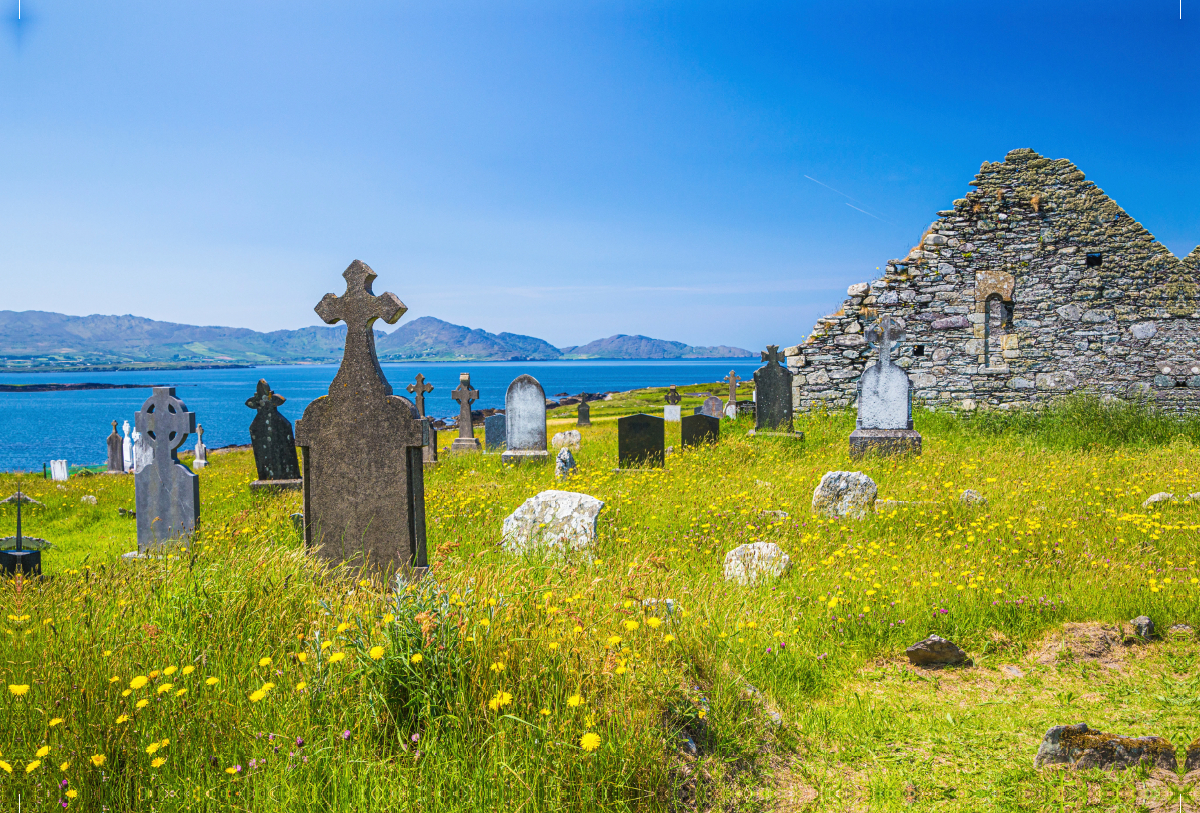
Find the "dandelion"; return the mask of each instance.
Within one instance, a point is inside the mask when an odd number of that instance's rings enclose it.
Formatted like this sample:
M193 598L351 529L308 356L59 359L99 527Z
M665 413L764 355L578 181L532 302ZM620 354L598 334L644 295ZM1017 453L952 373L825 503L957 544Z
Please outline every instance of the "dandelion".
M66 772L70 766L70 762L64 761L59 767L61 772Z
M182 668L182 675L190 675L195 669L195 665L188 665Z
M10 684L8 688L11 694L18 697L23 696L28 693L30 686L25 684L15 685Z
M235 775L240 772L243 768L239 765L235 765L237 766L232 766L225 769L226 774Z
M262 657L258 662L258 667L265 667L271 665L272 661L271 657Z
M482 618L477 622L481 626L486 627L490 626L490 621L486 618Z
M12 766L8 763L0 760L0 769L10 774L12 773Z
M584 702L582 696L579 694L574 694L568 698L568 705L572 707L578 707Z
M260 701L266 697L266 692L261 689L255 691L249 695L249 699L252 703L256 703Z
M91 756L90 761L96 767L100 767L104 764L106 760L106 756L101 754L98 754Z
M132 689L126 689L121 692L121 696L123 697L127 697L132 693Z
M163 675L168 677L174 674L178 670L176 666L172 665L167 667L163 671Z
M169 683L164 683L159 686L156 691L159 695L169 692L173 688L173 684Z
M103 657L108 657L112 655L113 654L112 650L104 650L102 654L103 654Z
M148 755L153 755L161 747L158 742L154 742L147 746L145 750Z
M130 718L127 714L122 714L117 717L115 721L118 725L128 721Z
M114 676L109 679L109 683L114 683L119 681L120 680L119 676Z
M326 641L321 644L321 649L322 651L326 650L332 646L332 642Z
M379 660L383 658L385 652L384 647L378 645L371 648L368 653L371 659L375 660Z
M391 623L395 620L395 616L389 613L384 615L382 619L383 623Z
M295 685L295 691L300 692L298 691L302 691L306 688L306 684L303 680Z
M206 679L205 684L209 686L216 685L219 681L219 679L215 677L210 677Z
M631 632L636 631L640 627L640 623L634 620L626 620L624 623L624 627L626 631Z
M139 700L136 705L136 709L141 709L145 707L149 704L149 699L144 698Z
M51 746L46 745L39 748L35 754L35 756L40 759L48 755L51 750Z
M675 641L675 636L671 634L667 634L663 639L665 643L670 643Z
M505 670L505 664L502 662L494 662L489 666L489 670L497 674Z
M63 722L63 718L57 718L57 717L50 720L48 724L49 727L54 727Z
M334 664L342 661L345 657L345 653L341 652L337 652L332 654L331 654L328 660L329 664Z
M73 799L78 796L78 792L73 789L68 789L64 795L69 799Z
M545 716L550 716L551 712L548 708L542 708L539 712L540 715Z
M186 688L182 688L175 692L174 696L179 697L187 693L188 689Z
M549 649L552 651L557 650L559 645L555 642L551 642L549 645Z
M620 643L622 639L618 635L613 635L606 639L606 643L609 648L616 648Z
M336 631L338 633L342 633L351 628L351 624L343 622L337 626Z
M40 760L34 760L27 764L25 771L27 773L31 773L39 767L41 763Z
M151 760L151 767L156 769L161 767L167 760L163 757L159 757Z
M423 660L423 655L420 653L416 653L411 656L410 661L413 664L420 664Z
M491 699L488 704L491 711L496 711L501 708L510 704L512 700L512 694L499 690Z
M646 620L646 625L652 629L656 629L662 624L662 620L656 616L652 616Z
M136 690L143 688L148 683L149 679L145 676L137 676L131 680L129 685L131 689Z
M580 742L580 746L584 751L591 752L596 750L601 745L601 739L595 732L588 732L581 737Z

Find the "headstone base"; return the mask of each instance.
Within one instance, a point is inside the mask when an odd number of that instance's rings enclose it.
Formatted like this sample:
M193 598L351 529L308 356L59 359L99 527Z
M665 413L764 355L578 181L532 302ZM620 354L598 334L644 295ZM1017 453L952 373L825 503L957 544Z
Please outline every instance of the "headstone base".
M588 421L577 421L576 426L579 427L591 427L592 425L589 419Z
M207 461L203 460L193 461L191 467L193 470L197 469L201 469L207 466Z
M122 475L128 473L123 471L106 471L102 474L109 475Z
M681 406L677 405L668 405L664 407L664 420L671 422L681 422Z
M526 461L530 461L534 462L545 461L549 459L549 453L545 450L529 450L527 451L515 450L506 451L501 454L501 461L504 463L520 463Z
M899 430L855 429L850 436L850 456L857 459L867 454L887 455L904 454L920 455L922 450L922 437L917 431L909 429Z
M794 439L799 441L803 441L805 437L804 433L795 431L789 432L785 431L759 430L752 429L748 431L748 436L753 437L774 437Z
M476 438L460 438L455 438L450 448L450 452L454 454L476 452L482 451L482 443Z
M6 550L0 552L0 567L5 575L14 576L19 572L26 576L41 576L41 551L23 550Z
M303 485L303 479L288 479L286 480L257 480L250 483L250 487L252 491L271 490L301 490Z

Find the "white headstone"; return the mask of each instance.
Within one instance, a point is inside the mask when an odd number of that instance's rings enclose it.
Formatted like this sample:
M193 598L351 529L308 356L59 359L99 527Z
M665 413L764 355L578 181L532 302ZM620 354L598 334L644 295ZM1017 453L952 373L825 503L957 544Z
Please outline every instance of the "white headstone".
M132 471L134 465L133 456L133 442L130 433L130 423L126 420L123 424L123 431L124 435L123 442L123 454L124 470L127 472Z
M531 376L524 374L515 379L508 388L505 401L505 417L506 449L501 458L503 462L518 462L522 460L548 460L546 420L546 400L544 390L538 381Z
M911 384L907 373L892 361L891 354L893 346L904 337L903 331L896 329L889 318L885 318L885 324L868 329L868 339L880 347L878 363L866 367L860 379L858 405L857 428L888 430L911 429Z
M674 405L668 405L664 406L664 420L671 422L681 422L681 407L677 404Z
M61 460L50 460L51 479L55 481L64 481L68 480L68 467L66 458Z
M203 431L202 426L197 425L197 441L194 452L193 469L204 468L207 464L207 448L203 442Z

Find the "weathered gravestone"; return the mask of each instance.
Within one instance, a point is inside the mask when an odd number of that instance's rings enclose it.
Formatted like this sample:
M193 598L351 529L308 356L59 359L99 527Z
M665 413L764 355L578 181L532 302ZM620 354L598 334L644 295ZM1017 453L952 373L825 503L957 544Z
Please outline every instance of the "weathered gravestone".
M422 423L422 437L423 459L425 466L430 467L437 465L438 440L437 430L433 423L427 416L425 410L425 394L433 391L434 387L425 381L423 374L417 373L415 384L407 385L406 390L413 395L416 408Z
M577 408L577 426L584 427L590 427L590 407L586 401L581 401Z
M392 292L374 296L371 285L377 274L357 259L343 273L347 289L341 297L328 293L314 309L326 324L347 323L346 344L341 366L327 393L310 403L295 428L296 441L303 451L304 534L307 548L318 548L323 559L389 570L426 567L426 553L421 422L414 403L394 394L378 363L372 325L378 318L393 325L408 309Z
M277 410L286 400L272 391L265 379L260 379L257 385L256 393L245 402L247 407L258 411L250 427L250 435L259 479L250 484L251 488L299 489L303 485L291 423Z
M133 471L133 442L130 433L131 428L128 420L123 422L122 430L123 432L122 449L122 453L124 469L127 473Z
M493 452L504 448L507 441L506 432L506 416L500 413L485 417L484 422L485 438L484 443L485 451Z
M197 434L197 440L194 451L193 469L200 469L206 467L207 463L207 448L203 441L204 428L198 424L196 428Z
M677 392L676 385L670 385L669 389L665 396L667 404L664 408L664 420L672 422L679 422L681 418L681 409L679 405L681 398L680 394Z
M176 395L174 387L153 387L152 394L136 415L135 426L146 449L141 466L135 469L135 492L138 553L145 554L164 544L185 540L192 534L199 519L199 477L177 460L177 450L196 427L196 417Z
M69 470L66 458L59 460L51 460L50 465L51 479L55 481L66 481L69 477Z
M720 419L709 415L701 414L696 414L682 417L681 426L681 444L683 448L718 442L720 433Z
M856 428L850 437L850 453L852 457L859 457L869 452L888 454L905 453L921 454L921 435L913 429L911 406L912 385L906 372L891 361L892 349L904 338L903 328L890 317L884 317L881 323L872 324L866 331L867 341L879 348L879 358L876 364L867 367L860 378L858 388L858 408Z
M663 466L665 461L665 420L659 417L645 414L636 414L618 418L618 469L637 469Z
M780 363L783 359L776 345L770 345L760 358L768 363L754 372L753 378L755 385L755 434L791 437L803 440L803 433L793 432L792 373Z
M111 421L112 431L106 440L107 450L107 458L106 473L114 474L124 472L122 449L122 440L121 436L117 431L117 420Z
M18 573L28 576L41 575L41 550L50 546L44 539L31 538L24 536L22 529L22 503L41 504L21 492L18 480L18 491L0 503L16 503L16 536L0 539L0 571L5 575L14 576Z
M153 445L149 443L145 437L144 433L137 428L136 415L135 418L135 426L132 434L133 444L133 470L135 474L140 471L147 465L153 462Z
M501 461L513 463L529 460L548 460L546 424L546 400L544 390L538 381L529 375L523 374L514 379L506 392L505 405L506 427L506 448Z
M458 422L459 436L452 442L451 453L475 452L481 450L481 443L474 437L473 422L471 412L471 405L479 396L479 391L471 388L470 373L461 373L459 386L451 394L453 399L460 404L460 414Z
M731 370L729 374L721 380L729 384L729 397L724 406L724 413L727 418L736 418L737 412L737 388L738 384L742 379L736 375L736 372Z
M705 400L697 413L720 419L723 413L723 406L720 398L715 396L708 396Z

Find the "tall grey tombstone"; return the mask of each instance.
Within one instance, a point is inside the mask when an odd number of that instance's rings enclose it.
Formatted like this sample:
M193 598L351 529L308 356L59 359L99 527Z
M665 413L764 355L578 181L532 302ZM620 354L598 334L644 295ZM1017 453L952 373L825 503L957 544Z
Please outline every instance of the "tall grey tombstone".
M718 441L720 434L720 418L702 413L687 416L684 416L681 421L681 444L684 449Z
M665 419L643 413L618 418L618 469L638 469L664 466L665 460Z
M590 407L586 400L581 400L577 408L577 426L584 427L591 427L590 416Z
M544 390L538 381L528 374L522 374L512 381L506 393L505 404L506 434L506 448L501 458L503 462L515 463L523 461L548 459L546 422L546 399Z
M479 441L474 435L474 426L471 412L471 405L479 396L479 392L471 387L470 373L460 373L460 379L459 386L451 392L452 399L458 402L460 406L460 413L458 421L459 436L451 443L451 453L460 453L480 451L482 447Z
M504 448L507 442L506 431L506 416L502 414L494 414L484 418L485 438L484 444L486 452L494 452Z
M394 394L378 363L372 326L378 318L393 325L408 309L392 292L376 296L371 289L376 272L357 259L341 274L347 283L344 295L326 294L314 310L326 324L347 323L346 344L340 368L327 393L310 403L295 427L295 440L303 451L302 460L305 546L327 561L363 565L386 571L427 567L421 421L413 402Z
M890 317L884 317L881 323L872 324L865 333L869 343L879 348L879 357L876 364L867 367L860 378L858 388L858 410L856 428L850 437L850 453L852 457L859 457L870 452L884 454L908 453L921 454L921 435L913 429L911 402L912 385L907 373L891 361L892 350L904 338L903 325L897 323Z
M250 436L255 458L258 480L250 484L252 489L271 488L300 489L302 482L292 425L277 409L287 400L272 391L266 379L259 379L255 394L246 401L246 405L257 413L250 426Z
M135 427L132 434L133 442L133 470L135 474L153 462L154 447L147 440L144 434L137 427L137 422L135 418Z
M426 414L425 409L425 395L434 390L434 386L426 382L423 374L417 373L414 384L407 385L406 390L413 395L418 414L422 421L422 435L423 461L428 468L437 465L438 438L436 428Z
M780 363L783 359L776 345L770 345L760 358L767 363L753 373L754 387L755 434L781 435L802 438L802 433L794 433L793 428L792 373Z
M722 402L720 398L716 396L708 396L705 400L697 413L720 419L724 412Z
M107 456L106 473L123 473L122 444L122 440L121 436L117 431L117 421L113 420L111 424L112 428L112 433L106 438Z
M176 395L174 387L154 387L152 393L136 416L136 429L148 452L143 457L143 464L135 473L135 494L138 552L144 554L165 544L186 540L194 531L199 518L199 477L177 460L177 450L196 427L196 417Z
M122 430L123 432L122 449L122 453L124 469L127 473L132 472L134 467L133 452L133 442L130 433L131 428L128 420L123 422Z

